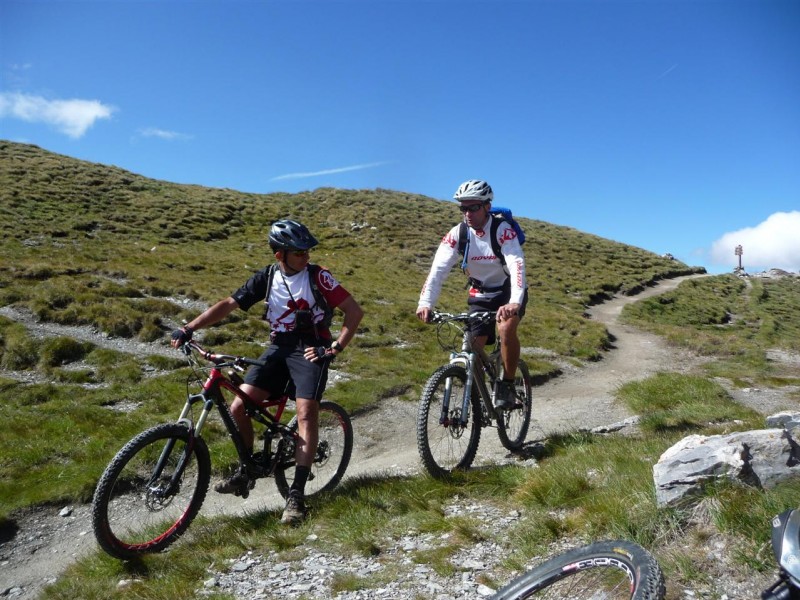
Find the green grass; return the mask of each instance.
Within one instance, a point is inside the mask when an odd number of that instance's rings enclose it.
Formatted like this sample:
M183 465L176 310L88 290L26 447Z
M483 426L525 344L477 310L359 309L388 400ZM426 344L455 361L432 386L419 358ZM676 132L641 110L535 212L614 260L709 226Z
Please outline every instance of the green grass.
M693 551L676 551L688 537L710 535L683 512L656 508L650 470L662 452L689 433L709 434L760 426L758 415L733 403L713 377L724 377L741 386L789 386L800 382L798 370L770 359L769 350L800 351L800 285L796 279L765 281L716 276L683 282L675 292L625 307L623 319L710 357L704 372L686 376L667 372L621 387L619 398L645 417L638 435L601 437L568 432L547 440L537 468L506 467L469 472L444 483L428 478L367 477L349 481L316 506L312 519L298 529L284 530L273 512L198 520L172 552L125 564L96 553L80 561L42 595L46 598L175 598L201 586L210 564L219 565L249 550L275 552L285 560L296 560L312 544L340 554L384 558L388 547L410 531L436 535L441 547L413 556L443 574L454 573L449 556L484 538L513 549L504 566L510 572L546 551L549 542L614 537L632 539L655 551L673 581L690 582L705 577ZM251 273L272 261L263 238L271 221L287 216L305 222L322 242L311 260L329 267L364 307L365 316L354 344L334 364L351 379L330 389L327 397L355 412L395 396L414 403L433 367L446 359L432 327L419 323L413 311L438 240L460 217L454 204L399 191L318 189L297 194L251 194L152 180L118 169L53 154L29 145L0 141L0 304L48 323L90 327L106 335L164 344L172 326L199 313L185 302L208 305L234 291ZM18 509L45 503L87 501L104 466L123 443L147 426L175 418L182 404L189 374L180 358L135 357L64 337L36 338L19 324L0 316L0 368L25 372L39 384L0 378L5 421L0 444L0 523ZM545 349L559 361L528 357L537 382L559 373L555 362L597 361L612 344L605 327L585 317L586 306L620 294L631 294L661 279L703 271L643 250L549 223L520 218L529 240L525 245L531 301L520 332L523 347ZM708 492L709 528L738 540L743 568L765 569L772 559L751 559L763 544L770 516L793 504L797 489L789 485L765 492L722 486ZM222 352L255 356L269 332L255 307L203 332L205 343ZM476 519L447 517L444 510L456 497L522 513L519 521L497 537ZM234 458L218 422L206 429L214 467L223 471ZM463 278L455 272L445 284L439 308L452 311L464 309ZM338 577L333 586L340 590L370 589L400 566L371 578Z
M673 430L701 430L719 423L729 423L739 420L754 428L759 428L763 421L763 417L733 401L722 387L717 383L702 377L663 372L642 381L632 382L622 385L618 392L619 397L637 414L642 415L640 426L648 432L656 433Z
M800 371L768 359L768 351L775 348L796 353L800 352L800 278L785 278L773 280L749 279L745 281L730 274L685 281L673 292L626 306L621 313L623 321L662 335L674 344L690 348L698 353L720 358L708 365L708 375L726 377L743 386L762 385L800 385Z
M434 362L445 361L448 354L438 346L434 329L419 322L414 315L418 295L440 237L460 216L454 203L396 191L319 189L298 194L257 195L152 180L115 168L76 160L22 144L0 141L0 303L46 323L93 328L103 335L165 344L171 328L200 312L180 304L184 300L210 304L234 291L253 271L272 261L263 234L276 217L294 217L306 223L321 241L312 259L330 268L362 305L366 314L352 348L338 359L334 367L350 375L350 380L329 390L328 397L355 412L394 395L415 402ZM31 336L23 326L0 316L0 368L28 371L54 386L52 393L8 383L14 428L27 424L30 439L66 432L56 439L92 433L95 454L77 465L69 443L57 452L69 476L48 495L47 487L39 484L41 456L27 449L0 467L0 515L30 503L84 499L107 459L138 429L176 416L183 395L178 376L151 377L152 369L175 369L181 362L154 358L139 359L63 337L42 340ZM522 346L543 348L570 361L596 360L610 343L605 328L583 316L586 304L618 292L626 293L656 279L698 270L644 251L564 227L522 218L531 241L525 245L531 301L521 332ZM203 332L204 343L221 352L258 356L268 333L257 306L248 313L237 311L217 326ZM439 307L449 310L464 310L463 278L455 272L446 283ZM531 360L532 375L543 380L559 372L553 361ZM0 457L21 439L21 433L13 433L0 442ZM139 407L123 415L108 409L123 402ZM15 486L33 490L21 500L11 492ZM222 442L211 447L216 456L226 457ZM355 230L351 224L365 222L371 226ZM336 314L334 329L341 325L341 314ZM65 398L80 398L72 407Z

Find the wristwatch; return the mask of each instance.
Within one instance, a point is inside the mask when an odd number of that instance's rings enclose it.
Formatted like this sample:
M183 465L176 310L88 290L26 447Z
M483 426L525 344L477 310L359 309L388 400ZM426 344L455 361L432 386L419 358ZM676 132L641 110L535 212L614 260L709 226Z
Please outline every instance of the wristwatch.
M340 353L343 352L344 348L338 341L339 340L336 340L331 343L331 348L335 350Z

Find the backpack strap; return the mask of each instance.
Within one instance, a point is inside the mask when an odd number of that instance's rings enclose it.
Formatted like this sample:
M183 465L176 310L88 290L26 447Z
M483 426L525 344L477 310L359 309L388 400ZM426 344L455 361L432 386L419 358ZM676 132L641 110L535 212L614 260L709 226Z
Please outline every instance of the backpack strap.
M324 313L322 324L325 328L329 328L333 319L333 311L330 307L319 289L317 282L317 278L322 268L320 265L314 264L309 264L307 268L309 272L309 278L312 294L315 301L315 305L321 308Z
M497 232L501 223L506 221L501 215L492 213L492 224L490 230L490 240L493 251L504 267L506 262L499 243L497 239Z
M466 271L468 257L469 237L468 229L466 224L463 220L460 224L459 235L458 250L462 258L462 262L461 266L462 272Z
M273 263L270 267L268 271L267 278L267 284L265 296L264 301L265 304L264 309L263 319L267 320L269 309L269 297L275 274L275 270L279 267L277 263Z

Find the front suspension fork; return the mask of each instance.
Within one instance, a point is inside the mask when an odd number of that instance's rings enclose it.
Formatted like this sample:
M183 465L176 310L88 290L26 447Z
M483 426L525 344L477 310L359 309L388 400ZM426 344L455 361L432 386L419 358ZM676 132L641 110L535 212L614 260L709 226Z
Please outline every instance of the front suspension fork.
M177 422L186 425L191 434L189 441L176 466L171 476L167 487L159 493L164 496L168 496L175 492L178 488L184 472L194 448L194 439L198 437L203 426L213 405L212 401L208 400L201 394L189 395ZM159 457L149 483L151 489L157 488L157 483L169 458L173 452L176 440L171 437L165 445ZM204 407L196 426L193 427L192 422L188 417L193 404L200 401L204 401Z

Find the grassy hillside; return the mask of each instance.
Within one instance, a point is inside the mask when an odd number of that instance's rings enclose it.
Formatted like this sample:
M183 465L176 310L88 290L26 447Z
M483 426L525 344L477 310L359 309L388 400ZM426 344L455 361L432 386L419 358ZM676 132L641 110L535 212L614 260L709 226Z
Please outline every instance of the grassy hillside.
M366 315L354 347L336 365L356 378L331 390L330 397L353 410L399 393L414 401L429 373L432 357L445 358L431 330L413 316L420 288L441 235L461 218L454 203L394 191L321 189L299 194L249 194L153 180L117 168L71 159L28 145L0 141L0 305L32 313L38 321L93 328L103 335L166 344L167 334L177 323L198 313L197 303L209 304L231 293L255 270L272 260L264 236L273 220L287 216L305 222L322 242L312 259L331 268L364 307ZM20 325L0 316L0 367L43 374L54 383L25 385L12 380L0 381L6 393L20 404L16 421L23 429L45 401L60 416L50 426L57 430L73 420L71 402L80 384L79 424L68 428L77 438L96 428L95 420L105 421L108 440L96 440L96 446L112 448L148 422L171 416L175 403L157 397L180 398L180 375L144 378L153 369L174 368L176 364L156 355L143 360L65 338L35 339ZM606 330L582 316L586 305L610 294L635 290L651 281L696 270L639 249L543 222L521 219L530 240L525 246L531 292L530 308L521 333L524 346L545 348L565 357L594 360L608 343ZM229 352L258 355L267 332L258 310L235 314L204 336L208 344ZM463 275L452 274L439 305L460 311L464 306ZM91 407L113 405L120 397L143 404L132 415L116 418ZM35 490L15 497L13 506L44 499ZM536 374L546 376L557 369L547 362L532 361ZM92 478L77 476L83 496L90 491ZM74 494L44 486L43 494ZM88 460L86 473L97 467Z
M461 218L454 203L394 191L321 189L304 193L256 195L153 180L117 168L77 160L23 144L0 141L0 306L48 323L91 328L101 335L166 345L169 331L207 305L231 293L255 270L272 260L264 236L273 220L287 216L305 222L322 242L312 259L331 268L363 306L366 314L355 345L336 364L355 378L330 390L329 396L353 411L396 395L415 401L434 361L445 359L432 330L414 317L419 291L441 236ZM37 502L74 497L86 499L103 464L118 445L146 425L172 417L183 393L184 373L173 370L182 363L159 356L136 357L63 336L40 339L14 320L0 316L0 367L37 376L35 384L0 378L0 391L11 405L9 434L0 445L0 457L9 451L16 458L5 466L0 491L7 510ZM524 347L540 347L572 360L595 359L609 342L605 328L584 318L584 306L610 294L635 290L655 280L697 270L646 251L543 222L520 219L530 238L525 246L531 295L530 308L520 332ZM258 356L268 331L255 308L248 313L239 312L204 334L207 344L224 351ZM466 301L461 273L450 276L439 306L462 311ZM53 487L45 476L58 466L50 458L64 453L64 447L85 450L65 457L69 476ZM530 358L533 374L545 378L558 370L552 363ZM26 444L33 421L48 443ZM107 410L120 403L138 407L128 414ZM31 480L21 495L11 479ZM28 452L11 452L19 442ZM167 369L168 374L152 378L152 373Z
M233 290L254 270L271 260L264 239L270 222L289 216L306 223L322 242L313 260L331 268L367 308L364 342L379 345L381 336L419 338L417 328L409 326L420 288L435 248L444 232L461 218L454 203L394 191L321 189L305 193L256 195L152 180L118 169L53 154L32 146L0 141L0 254L4 258L0 274L0 305L12 304L33 310L41 319L67 324L91 324L111 335L135 336L151 341L167 329L159 319L183 316L164 297L182 297L212 302ZM584 306L615 292L629 292L657 279L697 271L646 251L540 221L521 219L531 241L525 246L533 312L526 324L527 343L573 356L591 357L603 343L582 316ZM442 302L457 309L463 306L462 277L452 276Z
M727 275L683 283L674 294L635 304L624 311L628 320L713 357L704 375L667 373L621 387L619 397L647 418L637 435L603 437L569 433L546 441L535 469L511 467L470 472L449 483L419 477L354 480L339 490L298 531L281 530L273 513L202 521L192 527L192 551L155 556L131 567L98 555L82 561L44 595L51 598L176 597L176 591L200 587L210 564L220 564L249 550L274 550L291 559L313 543L342 555L365 554L380 560L388 540L411 531L441 534L447 545L413 557L440 573L454 570L447 558L486 535L477 521L445 519L443 507L455 495L520 512L525 516L494 542L515 547L504 564L508 574L555 543L616 536L635 540L655 551L678 598L679 585L719 581L707 542L723 537L734 545L743 575L772 567L767 553L759 551L767 540L769 518L796 501L797 484L768 492L724 486L710 492L704 522L696 514L655 508L651 468L660 453L688 433L717 433L760 426L761 416L734 402L714 378L722 376L742 386L798 386L800 372L771 362L767 351L797 352L798 295L797 280L748 283ZM0 141L0 309L33 315L42 322L93 328L101 335L163 345L172 326L234 290L253 271L270 260L263 235L274 218L293 217L307 223L322 242L312 259L333 269L367 311L356 343L335 365L356 377L331 389L329 396L354 411L394 395L414 402L433 365L446 358L432 331L413 317L420 286L441 235L460 218L455 204L395 191L320 189L303 193L258 195L151 180L116 168L79 161L30 146ZM0 401L4 410L4 432L0 440L0 516L37 503L87 500L102 469L121 443L148 425L174 417L185 390L186 375L179 361L158 355L135 356L64 336L39 339L11 318L0 318ZM702 271L632 247L540 221L521 219L530 240L525 247L532 300L520 334L526 348L544 348L572 362L597 359L610 342L606 330L584 317L585 306L615 293L628 293L658 279ZM236 315L204 335L219 350L257 354L267 331L256 310ZM463 277L454 272L442 296L441 307L460 310L464 304ZM382 582L368 578L340 583L343 589L368 589ZM538 376L554 374L554 364L528 356ZM139 579L130 596L116 584L133 573ZM223 446L208 429L215 466Z

